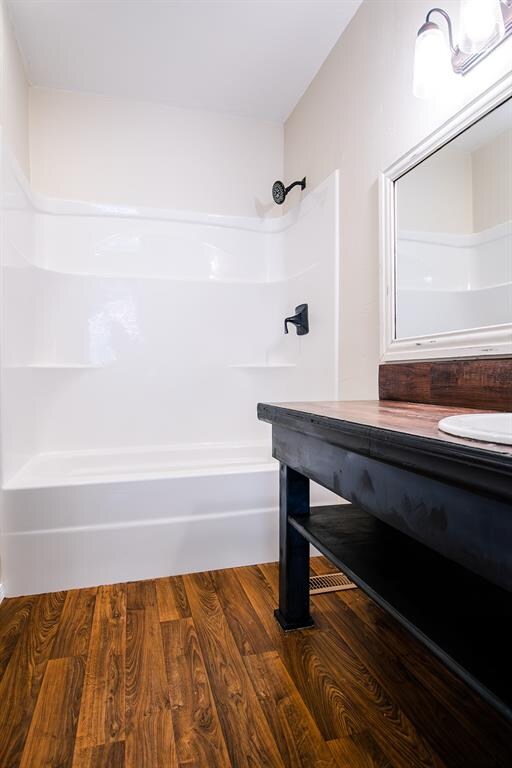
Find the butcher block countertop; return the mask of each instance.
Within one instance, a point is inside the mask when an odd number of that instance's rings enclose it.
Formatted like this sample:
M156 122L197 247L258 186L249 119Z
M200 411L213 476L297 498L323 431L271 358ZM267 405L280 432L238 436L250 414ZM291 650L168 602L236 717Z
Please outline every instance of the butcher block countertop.
M413 437L430 439L457 446L464 446L474 450L512 458L512 446L494 444L452 436L438 429L438 422L445 417L467 414L493 412L477 409L451 407L383 400L370 400L366 401L334 401L300 402L269 404L259 404L258 409L258 416L266 421L265 415L275 415L295 412L298 418L316 417L326 422L343 422L360 427L399 433ZM268 420L275 422L274 418Z

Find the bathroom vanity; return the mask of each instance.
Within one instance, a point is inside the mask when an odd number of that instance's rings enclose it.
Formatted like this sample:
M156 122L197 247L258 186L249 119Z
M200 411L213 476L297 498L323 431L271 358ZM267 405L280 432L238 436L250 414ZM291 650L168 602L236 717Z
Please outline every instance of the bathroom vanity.
M439 419L472 411L468 409L382 400L378 401L258 404L258 417L272 425L273 456L280 461L280 598L276 617L285 631L314 625L309 610L309 546L311 542L380 605L389 611L449 666L506 716L512 719L512 666L510 662L510 628L512 621L512 446L500 446L451 436L438 430ZM316 481L350 503L309 508L309 480Z

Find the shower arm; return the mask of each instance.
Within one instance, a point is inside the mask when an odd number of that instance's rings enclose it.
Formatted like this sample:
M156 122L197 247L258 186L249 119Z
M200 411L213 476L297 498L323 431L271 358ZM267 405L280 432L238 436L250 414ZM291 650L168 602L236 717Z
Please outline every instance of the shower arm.
M304 190L306 186L306 178L305 176L302 180L296 181L291 184L287 187L285 189L285 197L287 196L291 189L292 189L297 186L300 186L302 190Z

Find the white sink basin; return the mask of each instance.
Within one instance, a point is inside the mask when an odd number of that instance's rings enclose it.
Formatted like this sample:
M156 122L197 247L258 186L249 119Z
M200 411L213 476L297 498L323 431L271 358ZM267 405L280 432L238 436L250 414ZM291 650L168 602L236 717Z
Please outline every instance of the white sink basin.
M454 416L445 418L440 421L438 425L439 429L445 432L453 435L487 442L512 445L512 413L490 413L486 414L477 414Z

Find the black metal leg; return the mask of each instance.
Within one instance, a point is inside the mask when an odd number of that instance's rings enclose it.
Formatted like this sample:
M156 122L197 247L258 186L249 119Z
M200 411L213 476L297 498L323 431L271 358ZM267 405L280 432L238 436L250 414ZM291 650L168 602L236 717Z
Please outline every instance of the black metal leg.
M288 515L296 517L309 514L309 479L284 464L280 464L280 550L279 573L279 609L275 611L275 616L284 630L291 630L313 626L314 622L309 613L309 543L288 522Z

